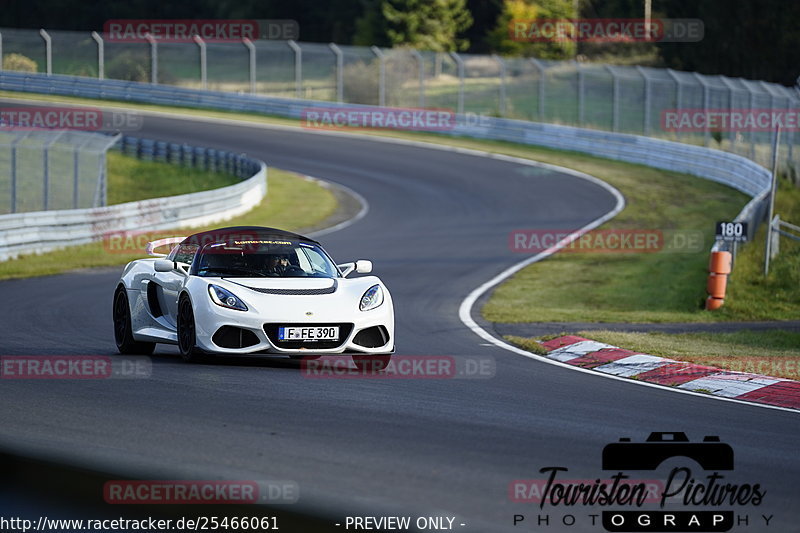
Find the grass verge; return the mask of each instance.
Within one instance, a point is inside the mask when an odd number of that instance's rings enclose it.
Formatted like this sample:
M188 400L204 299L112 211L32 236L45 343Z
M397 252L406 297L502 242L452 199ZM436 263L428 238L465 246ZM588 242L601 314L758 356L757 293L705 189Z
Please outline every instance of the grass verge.
M158 162L139 160L112 150L108 152L107 166L108 172L108 204L110 205L147 199L184 194L219 188L237 183L239 179L234 175Z
M262 202L251 211L226 222L199 228L190 231L200 231L223 225L252 225L271 226L289 230L296 230L314 225L324 220L336 210L337 202L332 192L318 183L289 172L270 168L268 176L269 193ZM142 247L116 249L103 242L96 242L37 255L29 255L5 262L0 262L0 279L6 279L48 275L80 268L121 265L145 255ZM191 230L176 230L177 235L186 234ZM153 164L171 166L161 163Z

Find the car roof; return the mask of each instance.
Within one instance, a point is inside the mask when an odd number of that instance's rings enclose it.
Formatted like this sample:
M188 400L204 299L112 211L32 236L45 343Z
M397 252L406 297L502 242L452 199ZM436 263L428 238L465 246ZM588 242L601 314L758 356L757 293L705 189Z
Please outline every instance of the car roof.
M197 244L204 245L212 243L223 242L233 239L242 240L283 239L288 239L306 242L308 243L319 244L318 242L302 235L275 228L256 226L235 226L231 227L225 227L198 233L188 236L180 244Z

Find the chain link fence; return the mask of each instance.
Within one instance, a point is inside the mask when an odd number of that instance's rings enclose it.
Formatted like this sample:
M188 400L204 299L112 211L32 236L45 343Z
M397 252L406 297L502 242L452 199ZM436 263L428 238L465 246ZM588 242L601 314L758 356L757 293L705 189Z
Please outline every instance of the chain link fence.
M74 131L0 131L0 215L4 214L106 206L106 151L117 141L117 137L100 134Z
M451 109L455 111L645 135L716 148L740 154L766 166L770 165L772 132L769 128L719 132L709 127L679 132L664 126L665 113L676 110L799 110L800 100L798 89L769 83L661 69L478 55L419 51L408 48L387 49L289 41L264 40L233 42L116 42L96 33L0 29L0 56L19 54L33 60L38 72L106 78L281 97L289 97L358 104ZM796 132L790 130L781 135L780 151L782 168L795 174L800 162Z

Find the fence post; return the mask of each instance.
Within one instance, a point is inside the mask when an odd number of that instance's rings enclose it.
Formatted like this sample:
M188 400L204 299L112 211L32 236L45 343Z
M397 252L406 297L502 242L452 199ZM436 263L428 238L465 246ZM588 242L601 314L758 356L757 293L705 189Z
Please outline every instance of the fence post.
M493 53L492 57L498 64L500 68L500 91L499 114L502 118L506 116L507 94L506 82L507 68L506 62L499 56Z
M207 61L206 44L202 38L198 35L194 35L193 38L194 42L198 45L199 49L200 73L201 81L201 85L202 89L206 90L208 88L207 83Z
M577 118L578 126L583 126L585 120L584 105L584 87L585 83L583 70L580 63L576 61L573 61L576 71L577 99Z
M248 50L249 56L249 72L250 92L252 95L256 95L256 50L255 46L250 39L245 37L242 41L244 45Z
M734 86L726 76L720 75L718 77L723 84L728 88L728 108L732 118L735 107L734 99L736 90ZM735 153L736 135L735 129L731 127L729 133L730 151Z
M44 142L42 147L43 161L43 210L49 210L49 184L50 180L49 171L49 149L64 132L65 131L60 132L51 139Z
M101 151L99 158L99 167L100 197L100 206L104 208L107 204L107 193L106 156L106 151Z
M459 80L459 87L458 100L457 113L463 114L464 110L464 65L463 61L459 55L455 52L450 52L450 56L453 58L457 65L457 69Z
M612 68L606 64L605 68L612 75L612 132L619 132L619 79Z
M17 207L17 144L26 138L31 132L26 132L26 133L18 137L11 142L11 177L10 181L11 193L11 206L10 213L16 213Z
M51 39L49 35L44 29L40 29L39 33L43 40L45 44L46 60L46 72L48 76L52 75L52 43Z
M158 63L157 44L156 40L150 33L145 34L145 38L148 42L150 46L151 76L151 84L158 84Z
M643 129L644 136L649 136L651 132L651 91L652 93L651 81L642 67L637 65L636 68L637 72L641 75L644 81L644 106Z
M104 78L104 42L101 36L95 31L90 34L97 44L98 56L98 79L103 80Z
M413 48L410 52L413 57L417 60L418 66L418 76L419 80L418 83L419 91L418 100L418 104L420 108L424 108L425 106L424 74L424 59L420 52Z
M334 43L329 43L329 47L334 54L336 59L336 90L338 103L343 103L343 54L340 48Z
M80 144L76 144L73 150L73 209L77 209L79 201L78 202L79 194L79 166L80 149L86 144L86 140L85 142Z
M371 50L377 58L379 62L379 81L378 79L379 105L382 107L386 105L385 82L385 54L376 46L371 46Z
M710 87L701 75L697 73L693 73L694 76L699 82L703 88L703 110L705 115L708 116L710 95ZM704 144L706 147L710 146L710 130L706 122L704 125Z
M668 68L666 71L676 84L676 102L675 107L678 111L682 109L682 84L678 76L673 70ZM676 139L681 137L680 131L675 131Z
M754 128L749 128L750 148L750 159L754 161L756 160L756 144ZM749 110L752 111L755 107L755 93L752 88L748 85L749 98L748 102L749 106Z
M296 98L302 98L302 50L298 44L293 40L288 40L287 42L288 46L292 49L295 55L295 90Z
M777 126L773 135L772 164L772 176L767 218L766 239L765 248L764 271L764 277L768 276L771 256L771 245L773 226L774 206L777 183L778 159L778 147L781 130L780 126Z
M536 58L530 58L530 62L536 67L540 75L539 79L538 96L539 109L538 110L539 118L540 122L544 122L545 112L545 68Z

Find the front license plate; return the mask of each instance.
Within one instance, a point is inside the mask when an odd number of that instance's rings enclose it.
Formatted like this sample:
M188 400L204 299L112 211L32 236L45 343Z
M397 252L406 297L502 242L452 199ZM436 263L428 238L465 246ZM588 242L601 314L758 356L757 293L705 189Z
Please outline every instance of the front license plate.
M311 327L280 327L278 331L279 336L279 340L286 341L307 341L328 340L337 341L339 338L339 326Z

